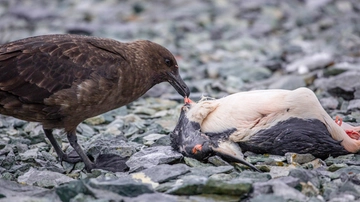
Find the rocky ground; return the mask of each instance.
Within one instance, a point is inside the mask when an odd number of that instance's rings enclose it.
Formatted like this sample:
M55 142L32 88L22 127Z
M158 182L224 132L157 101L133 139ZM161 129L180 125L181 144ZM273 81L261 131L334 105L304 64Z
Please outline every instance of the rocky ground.
M191 89L191 98L196 101L202 96L221 97L235 92L256 89L270 89L274 88L293 89L304 86L314 90L322 104L332 117L338 115L348 122L360 123L360 3L356 0L275 0L231 1L219 0L205 1L183 0L172 1L160 0L153 1L97 0L82 1L60 0L55 1L39 0L0 0L0 43L36 35L59 33L85 34L116 39L122 41L131 41L137 39L149 39L166 47L177 56L182 76ZM246 159L265 172L259 174L240 165L229 164L214 156L205 164L172 151L169 146L169 134L175 126L182 103L181 97L167 83L156 86L143 97L132 104L87 120L78 127L78 138L83 147L94 159L101 154L114 154L129 158L124 172L111 172L97 169L87 174L82 163L72 164L57 162L55 153L39 125L4 116L0 116L0 201L205 201L354 201L360 199L360 155L354 154L321 160L309 155L286 154L285 156L245 153ZM57 130L57 139L68 152L72 150L62 132Z

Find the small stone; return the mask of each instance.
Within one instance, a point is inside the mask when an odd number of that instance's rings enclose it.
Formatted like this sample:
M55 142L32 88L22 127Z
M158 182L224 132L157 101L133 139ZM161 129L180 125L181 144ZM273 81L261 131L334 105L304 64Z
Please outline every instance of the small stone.
M299 76L295 75L289 75L287 76L283 76L269 86L269 89L283 89L292 90L297 89L297 88L306 86L306 84L303 78Z
M155 115L156 111L156 110L146 107L138 106L140 107L136 107L136 108L133 112L134 114L141 115L146 115L151 116Z
M326 109L332 109L332 110L337 108L339 106L339 102L336 98L332 97L325 97L327 98L322 98L319 100L322 106Z
M301 186L301 193L302 193L306 196L311 197L315 197L319 195L320 193L319 189L314 186L311 182L303 183L305 182L300 182Z
M224 173L229 173L233 171L234 170L233 166L220 166L216 167L210 166L208 167L195 167L190 169L192 175L205 176L207 177L213 175L213 174Z
M82 193L89 193L89 190L86 184L81 180L75 180L73 181L68 182L70 183L63 184L55 188L55 192L61 200L62 201L69 201L73 198Z
M180 179L176 180L176 181L171 188L166 191L166 193L170 194L181 195L192 195L201 194L203 190L203 188L207 180L207 178L206 177L190 175L186 175L188 176L184 176Z
M262 195L258 195L251 199L250 202L265 202L263 201L270 202L287 202L287 201L284 197L275 195L267 194L260 194Z
M352 111L359 110L360 108L360 99L353 99L355 100L351 100L350 99L349 104L347 108L348 111Z
M94 179L94 178L90 179L88 184L93 188L98 189L109 191L113 192L122 196L134 197L147 193L153 193L154 191L150 185L151 184L146 184L139 182L131 177L129 176L124 176L117 179L110 179L98 178Z
M150 134L143 137L144 145L151 146L153 144L159 139L166 136L167 135L161 134L156 134L152 133L154 134Z
M289 172L289 176L291 176L300 180L300 182L305 182L303 183L311 182L315 187L319 189L321 185L319 177L320 177L316 171L317 170L312 170L298 169L294 169Z
M27 152L21 153L19 154L21 158L22 161L33 161L38 157L38 153L39 149L37 148L33 149L32 149L25 151Z
M221 173L217 173L212 175L208 178L214 180L222 180L227 181L235 178L234 177L234 176L230 174Z
M250 171L244 171L240 173L237 178L246 179L250 180L253 183L258 182L262 182L267 181L271 179L272 179L270 174L268 173L262 173Z
M106 123L105 117L103 115L99 115L94 117L89 118L84 121L86 124L93 125L93 126L102 124Z
M146 176L150 178L152 181L156 182L161 183L174 179L179 176L184 174L190 171L190 168L183 164L177 164L173 165L161 164L141 171L140 173L142 173ZM132 173L133 176L139 174L137 173Z
M310 169L316 169L322 167L326 167L326 163L322 160L320 159L316 159L310 162L306 163L305 162L302 166L303 168Z
M176 197L177 196L166 195L168 194L156 193L152 193L148 194L143 194L136 197L135 197L128 199L124 200L127 202L144 202L148 201L159 202L177 202L181 200Z
M171 147L172 146L158 146L154 147L146 148L132 155L128 161L126 163L130 169L130 172L140 171L141 170L152 167L156 165L167 163L170 163L178 161L183 157L180 153L174 151Z
M328 167L328 171L333 172L334 172L342 168L348 167L348 165L346 164L333 164Z
M291 170L295 169L295 166L290 165L286 167L272 166L270 166L270 174L272 178L282 177L284 176L288 176L288 174L289 174Z
M350 154L346 155L342 155L335 158L331 156L326 159L325 160L326 164L329 166L333 164L340 164L344 163L346 164L352 162L360 162L360 160L358 160L360 156L360 155Z
M211 166L210 164L206 164L199 161L193 158L188 157L184 157L185 164L191 167L206 167Z
M243 196L251 192L252 187L251 183L247 182L248 181L234 180L227 181L219 180L213 180L209 179L203 188L202 193L209 194L231 195Z
M78 132L83 136L88 137L92 137L95 133L94 129L91 127L85 124L81 123L80 123L77 128L77 132Z
M216 166L229 166L230 164L226 161L221 158L222 157L216 156L212 156L208 158L208 162Z
M315 157L313 155L309 154L302 154L290 153L286 153L285 155L287 159L288 164L297 163L301 164L310 162L311 161L315 159Z
M38 202L45 201L52 201L48 198L46 198L46 192L48 192L48 190L40 187L25 185L16 183L16 182L3 179L0 179L0 194L1 198L0 201L40 201ZM34 197L32 200L21 200L27 197L31 197L32 196L38 196L39 198ZM40 197L40 196L45 196L41 198Z
M328 65L332 63L334 60L333 56L331 54L327 53L319 53L303 58L302 58L293 62L286 67L286 69L288 72L292 72L296 71L301 74L304 74L309 72L317 68L323 68Z

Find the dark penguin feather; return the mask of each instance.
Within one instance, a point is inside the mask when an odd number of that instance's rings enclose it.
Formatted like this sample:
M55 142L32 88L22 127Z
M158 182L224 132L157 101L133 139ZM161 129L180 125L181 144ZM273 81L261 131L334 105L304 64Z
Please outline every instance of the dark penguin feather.
M289 119L278 123L274 126L270 128L262 130L250 137L250 139L242 142L238 142L243 151L250 151L256 153L267 153L279 155L283 155L288 152L292 152L301 154L305 153L309 153L315 156L323 159L329 157L329 155L334 156L349 154L340 143L332 138L324 123L318 120L312 119L307 119L291 118Z

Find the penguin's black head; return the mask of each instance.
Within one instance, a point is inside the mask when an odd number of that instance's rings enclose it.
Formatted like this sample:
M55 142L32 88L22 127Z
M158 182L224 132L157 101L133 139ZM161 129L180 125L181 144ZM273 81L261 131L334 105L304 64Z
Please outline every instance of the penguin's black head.
M197 159L197 160L202 161L206 160L209 156L217 155L231 162L236 162L241 163L250 167L255 170L259 171L256 167L242 159L242 156L237 155L241 150L239 146L235 143L223 137L228 137L227 133L231 134L236 129L231 129L222 133L205 134L201 132L201 128L199 123L192 121L191 122L187 116L187 112L191 109L191 103L186 103L181 109L181 113L177 124L174 130L170 135L171 145L173 149L180 152L185 156Z
M211 140L204 134L200 130L200 124L189 120L186 115L192 104L186 103L181 109L181 113L177 124L174 130L170 135L171 141L171 146L176 150L180 152L185 156L189 157L194 158L201 161L206 160L209 156L213 155L212 144Z

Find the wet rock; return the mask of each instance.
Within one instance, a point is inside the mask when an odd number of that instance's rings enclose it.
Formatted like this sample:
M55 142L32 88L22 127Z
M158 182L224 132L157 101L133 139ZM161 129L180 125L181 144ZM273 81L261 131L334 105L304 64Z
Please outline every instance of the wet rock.
M18 182L24 184L31 185L35 185L40 187L49 188L55 187L63 183L65 183L75 180L62 174L50 171L40 171L33 168L29 168L31 169L23 175L18 178Z
M132 155L128 161L126 163L129 167L130 168L130 172L140 171L144 169L152 167L156 165L168 163L172 163L178 161L183 157L180 153L173 151L173 149L169 146L156 146L158 147L154 147L146 148Z

